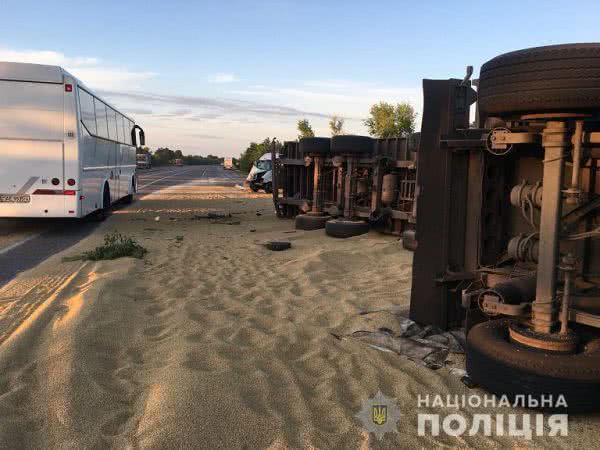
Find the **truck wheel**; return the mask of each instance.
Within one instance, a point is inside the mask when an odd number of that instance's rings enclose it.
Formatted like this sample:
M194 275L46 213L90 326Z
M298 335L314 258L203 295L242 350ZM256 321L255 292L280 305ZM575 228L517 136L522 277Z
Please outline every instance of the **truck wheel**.
M299 150L303 155L310 154L327 154L330 152L331 138L315 137L311 137L309 138L304 138L300 139L299 144Z
M295 219L295 228L301 230L305 230L310 231L324 228L326 223L330 218L329 216L325 215L318 215L302 214L298 214Z
M531 396L539 400L551 394L555 402L560 395L564 395L569 413L600 410L600 340L591 340L580 349L578 353L572 354L545 351L529 348L510 342L508 327L511 320L501 319L484 322L474 326L467 335L466 362L467 372L474 382L493 393L515 399L517 395Z
M269 182L264 185L264 189L265 193L269 193L269 194L273 192L272 187L272 183Z
M346 135L340 135L338 136L334 136L331 140L331 153L338 154L372 154L374 147L374 140L371 138L366 136Z
M254 183L250 183L249 185L250 189L254 192L258 192L259 190L259 189Z
M600 108L600 43L595 43L544 46L516 51L498 56L487 62L481 68L478 93L479 109L486 114L552 112L568 112Z
M369 223L363 221L341 220L334 219L327 222L325 227L327 235L338 238L346 238L361 235L367 233L370 229Z

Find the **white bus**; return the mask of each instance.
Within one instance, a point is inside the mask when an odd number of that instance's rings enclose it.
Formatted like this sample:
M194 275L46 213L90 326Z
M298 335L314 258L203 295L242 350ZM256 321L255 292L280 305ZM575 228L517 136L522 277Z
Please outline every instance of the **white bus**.
M119 200L131 201L136 190L136 146L145 144L144 131L131 120L96 95L80 81L60 67L32 64L0 62L0 217L61 217L80 218L96 212L101 218L111 205Z

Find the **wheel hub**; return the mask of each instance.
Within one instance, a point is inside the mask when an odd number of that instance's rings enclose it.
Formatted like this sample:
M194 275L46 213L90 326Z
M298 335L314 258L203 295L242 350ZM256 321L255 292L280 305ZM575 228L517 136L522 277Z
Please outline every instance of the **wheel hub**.
M521 344L525 346L547 351L566 353L574 353L577 347L578 341L578 337L574 332L569 330L566 334L550 333L543 333L535 331L523 323L514 322L509 325L509 334L511 341Z

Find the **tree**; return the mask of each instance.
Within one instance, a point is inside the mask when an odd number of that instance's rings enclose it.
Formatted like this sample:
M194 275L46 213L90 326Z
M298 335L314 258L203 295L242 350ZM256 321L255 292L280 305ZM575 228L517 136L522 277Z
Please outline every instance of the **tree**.
M332 117L329 122L329 126L331 131L332 136L335 136L343 134L343 131L344 119L335 115Z
M138 149L137 153L147 153L151 154L153 164L159 166L173 164L175 159L183 159L186 165L201 165L220 164L224 158L212 155L209 155L205 157L200 155L184 155L181 150L176 150L174 151L168 148L159 148L153 153L146 147Z
M239 162L239 169L244 172L249 172L254 162L274 148L276 152L280 152L284 145L276 139L278 138L269 139L271 138L266 138L262 143L256 143L252 142L244 152L240 155Z
M370 134L378 138L383 138L404 137L414 132L416 119L417 115L411 105L405 102L394 105L386 102L381 102L372 106L370 110L370 117L363 121Z
M314 137L314 133L310 124L308 120L306 119L302 119L297 122L297 128L299 132L298 139L309 137Z
M175 157L175 152L167 148L158 148L154 153L152 157L153 164L158 165L166 165L170 163Z
M136 150L136 154L149 154L151 153L149 148L147 147L137 147Z

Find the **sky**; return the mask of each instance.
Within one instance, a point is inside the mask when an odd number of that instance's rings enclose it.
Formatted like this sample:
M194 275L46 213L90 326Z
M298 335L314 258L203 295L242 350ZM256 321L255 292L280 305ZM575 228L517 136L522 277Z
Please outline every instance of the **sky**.
M345 118L345 133L367 134L363 121L373 103L408 101L420 113L422 108L421 79L463 78L466 65L474 65L476 77L482 64L498 54L523 48L562 43L599 41L600 1L557 1L451 2L431 0L411 1L264 0L244 1L166 1L39 2L0 0L0 60L61 65L145 128L147 145L153 149L166 146L191 154L237 156L253 141L258 142L269 136L291 141L297 137L296 122L306 117L318 135L329 136L328 121L333 114Z

